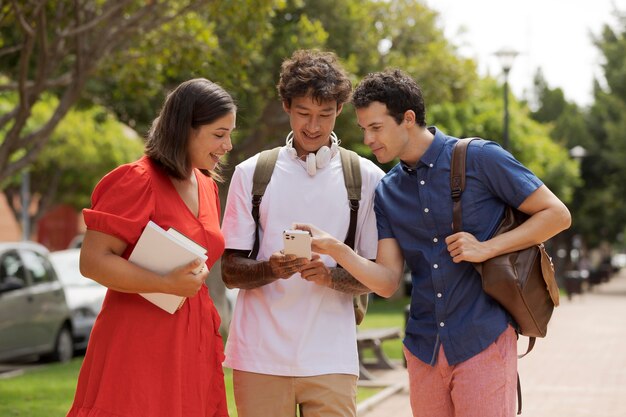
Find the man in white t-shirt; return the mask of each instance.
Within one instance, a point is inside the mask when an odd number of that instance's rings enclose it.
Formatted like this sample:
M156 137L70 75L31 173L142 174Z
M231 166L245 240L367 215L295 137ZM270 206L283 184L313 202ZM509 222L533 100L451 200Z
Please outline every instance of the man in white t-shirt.
M336 264L332 258L315 254L311 260L280 253L283 248L282 232L298 222L319 224L340 240L345 238L349 227L350 211L336 135L333 131L335 121L351 94L351 83L333 53L305 50L296 52L282 64L278 90L292 129L279 153L274 170L260 205L260 246L255 260L248 257L254 244L256 226L252 214L252 178L259 155L255 155L237 166L231 182L222 226L227 248L222 259L222 277L228 288L240 288L227 340L225 366L233 369L234 393L239 417L293 417L298 406L305 417L356 417L356 383L359 373L353 296L370 291ZM385 173L370 161L360 157L362 184L354 247L364 258L375 259L377 247L377 234L373 204L374 189Z

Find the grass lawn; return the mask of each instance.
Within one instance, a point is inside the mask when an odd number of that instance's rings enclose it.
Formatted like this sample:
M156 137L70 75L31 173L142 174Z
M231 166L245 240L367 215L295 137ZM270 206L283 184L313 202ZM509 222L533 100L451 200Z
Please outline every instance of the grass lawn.
M5 379L0 379L0 417L63 417L70 407L74 394L77 377L82 361L82 357L77 357L67 364L49 364L30 370L21 376ZM409 301L405 298L398 300L385 300L377 298L370 302L366 317L360 327L364 328L387 327L404 327L404 307ZM225 380L228 404L231 417L237 416L234 404L232 385L232 373L231 369L225 369ZM387 341L383 344L385 352L390 358L398 360L402 358L402 349L400 341ZM379 391L378 389L359 387L357 401L361 401Z
M0 379L0 417L64 417L71 405L79 370L82 363L82 357L77 357L67 364L48 364L31 370L20 376L7 379Z
M400 327L404 333L405 321L404 314L405 306L409 304L409 296L391 300L376 297L369 302L367 313L362 323L358 328L362 329L388 327ZM393 360L403 360L402 340L389 340L382 343L383 350L388 357ZM369 358L372 354L366 351L365 356Z

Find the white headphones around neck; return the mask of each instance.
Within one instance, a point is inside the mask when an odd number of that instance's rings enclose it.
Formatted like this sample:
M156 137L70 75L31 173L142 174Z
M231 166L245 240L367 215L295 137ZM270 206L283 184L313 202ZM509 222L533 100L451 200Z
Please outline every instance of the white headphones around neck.
M330 136L331 140L331 144L330 148L327 146L323 146L318 149L316 153L309 153L306 158L306 171L310 176L314 176L317 170L328 166L332 158L337 154L339 146L339 141L335 133L331 132ZM295 159L300 159L297 154L296 150L293 146L293 139L294 135L292 130L287 136L286 141L286 148L290 155Z

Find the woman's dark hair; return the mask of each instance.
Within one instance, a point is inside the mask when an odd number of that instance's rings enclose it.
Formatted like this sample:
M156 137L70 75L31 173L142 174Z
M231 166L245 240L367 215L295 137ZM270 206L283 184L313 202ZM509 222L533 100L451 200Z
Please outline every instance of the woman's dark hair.
M404 72L398 69L389 69L382 72L370 73L358 84L352 96L352 103L356 109L368 107L373 102L379 102L386 105L388 114L393 117L399 125L404 118L404 115L407 110L413 110L416 116L416 123L422 127L426 127L425 116L425 105L421 89L415 80Z
M294 52L291 58L287 59L282 63L279 82L277 88L282 101L290 106L293 98L309 96L319 103L326 101L336 101L338 105L347 102L350 97L352 86L351 82L347 74L338 61L336 55L331 52L323 52L316 50L299 50Z
M188 152L188 144L192 130L213 122L231 112L236 111L236 105L230 94L217 84L203 78L196 78L184 82L168 94L159 115L153 122L149 131L145 147L145 154L163 167L167 174L176 179L187 179L191 173L191 167ZM219 180L219 176L215 171L200 170L206 175Z

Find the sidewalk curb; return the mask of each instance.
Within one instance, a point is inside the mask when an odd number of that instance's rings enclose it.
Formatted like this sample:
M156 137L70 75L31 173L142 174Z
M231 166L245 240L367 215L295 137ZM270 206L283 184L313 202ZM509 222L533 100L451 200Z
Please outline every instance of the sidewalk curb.
M378 393L367 399L357 404L357 415L359 415L370 410L384 400L402 390L407 386L407 382L400 382L389 386Z

